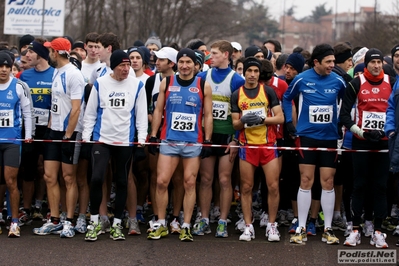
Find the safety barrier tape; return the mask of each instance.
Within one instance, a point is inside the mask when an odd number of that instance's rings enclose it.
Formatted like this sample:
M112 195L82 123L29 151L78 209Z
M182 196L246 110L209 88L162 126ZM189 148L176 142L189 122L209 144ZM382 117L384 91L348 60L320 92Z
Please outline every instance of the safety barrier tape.
M219 148L225 148L229 147L228 145L214 144L188 143L177 142L171 143L155 143L147 142L143 143L135 142L107 142L107 143L96 141L69 140L47 140L33 139L32 142L57 143L68 143L66 142L75 143L100 144L117 145L155 145L162 146L160 145L183 146L199 146ZM261 145L260 146L254 145L247 145L243 146L237 145L231 145L230 148L240 148L259 149L282 150L293 151L297 150L312 151L318 151L341 152L372 152L387 153L388 151L387 149L379 150L359 150L345 149L333 148L311 147L280 147ZM0 144L2 140L3 141L19 141L24 142L24 139L18 139L0 138Z

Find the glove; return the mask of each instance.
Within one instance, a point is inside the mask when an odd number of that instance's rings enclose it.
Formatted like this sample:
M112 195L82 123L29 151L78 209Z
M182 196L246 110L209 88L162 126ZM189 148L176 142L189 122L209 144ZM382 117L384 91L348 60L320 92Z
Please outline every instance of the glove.
M385 137L385 133L383 131L379 130L370 130L372 131L365 132L363 133L363 137L367 140L374 142L377 142L384 137Z
M202 146L201 154L200 155L202 159L206 158L212 155L212 147L208 146ZM211 141L207 140L206 140L202 143L205 144L211 144Z
M144 160L146 158L146 154L144 148L145 147L140 146L136 146L134 152L134 156L133 160L134 162L138 162Z
M151 138L150 136L149 142L152 143L148 146L148 150L150 154L155 155L156 155L157 152L158 154L158 145L155 144L159 143L159 141L157 137L152 136Z
M243 116L242 115L241 119L240 119L243 124L252 125L261 124L263 119L259 116L253 113L248 113Z
M286 128L289 135L293 137L297 136L296 135L297 130L296 129L292 122L287 122L286 124Z

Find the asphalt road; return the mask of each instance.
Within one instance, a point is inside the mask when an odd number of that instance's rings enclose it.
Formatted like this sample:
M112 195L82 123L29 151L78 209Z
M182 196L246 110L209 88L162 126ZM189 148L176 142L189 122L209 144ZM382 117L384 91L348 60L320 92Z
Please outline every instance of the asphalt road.
M362 243L355 248L345 247L342 244L344 240L343 232L337 231L336 234L341 241L341 245L327 245L321 241L321 232L316 236L309 237L305 245L289 244L288 227L280 227L281 241L276 243L269 243L265 237L265 228L259 228L259 221L255 223L256 238L250 242L243 242L238 240L240 233L234 230L234 222L228 226L229 237L222 239L213 237L216 229L216 224L211 224L212 234L203 236L194 236L194 242L180 242L177 235L170 235L159 240L146 240L146 225L140 225L143 235L133 236L127 236L127 229L124 230L126 241L114 241L109 238L109 234L99 235L97 242L84 242L84 235L78 234L72 239L60 239L58 235L39 236L33 235L32 228L41 226L42 222L34 221L32 225L21 227L21 238L13 239L7 237L7 231L3 226L3 233L0 237L0 265L135 265L248 265L338 265L337 256L339 249L359 249L378 250L369 244L369 238L362 237ZM399 238L392 236L391 232L387 232L389 248L397 251L396 242Z

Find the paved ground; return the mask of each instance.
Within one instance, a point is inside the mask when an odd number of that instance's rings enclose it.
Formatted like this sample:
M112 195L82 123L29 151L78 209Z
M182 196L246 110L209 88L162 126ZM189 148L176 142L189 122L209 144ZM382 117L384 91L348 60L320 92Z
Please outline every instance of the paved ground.
M22 227L21 238L17 239L7 239L7 231L3 226L3 233L0 237L0 265L134 265L246 265L337 265L337 255L338 249L352 249L341 245L328 245L321 242L321 232L316 236L309 237L307 243L303 245L295 245L289 243L288 227L280 227L281 242L275 243L267 242L264 235L266 229L260 229L258 221L255 226L256 234L256 239L250 242L238 242L239 232L234 231L234 225L230 224L228 229L230 236L224 239L216 239L213 234L215 232L216 224L211 225L212 234L204 236L194 236L194 243L180 242L177 235L171 235L160 240L147 240L145 234L137 236L127 236L125 241L114 241L110 239L108 234L99 236L98 242L84 242L84 235L77 235L71 239L60 239L58 235L40 236L33 235L32 228L41 226L42 222L35 221L32 225ZM362 244L353 249L363 249L378 250L369 244L369 238L362 237ZM387 241L390 249L397 250L395 244L398 238L388 233ZM344 239L343 232L336 232L342 243ZM141 224L141 231L145 232L146 226Z

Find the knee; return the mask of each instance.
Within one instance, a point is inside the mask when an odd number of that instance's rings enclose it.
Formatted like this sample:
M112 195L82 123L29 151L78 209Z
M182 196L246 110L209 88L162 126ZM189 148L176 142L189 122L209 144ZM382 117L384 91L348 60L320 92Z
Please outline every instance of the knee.
M166 191L168 186L169 182L165 181L167 180L163 178L158 178L156 183L156 187L157 191Z
M221 189L226 190L232 188L231 181L231 179L227 177L219 177L219 181Z
M270 194L277 195L279 192L279 185L278 181L276 182L274 182L267 185L268 189L268 193Z
M189 179L185 179L184 182L184 187L186 191L188 190L192 191L190 190L195 190L196 181L195 178L187 178Z
M242 195L248 195L248 194L252 195L252 191L253 185L248 183L242 182L241 181L240 187L240 191Z
M301 177L301 182L300 187L303 189L310 190L313 184L313 179L309 176L304 175L302 176Z

